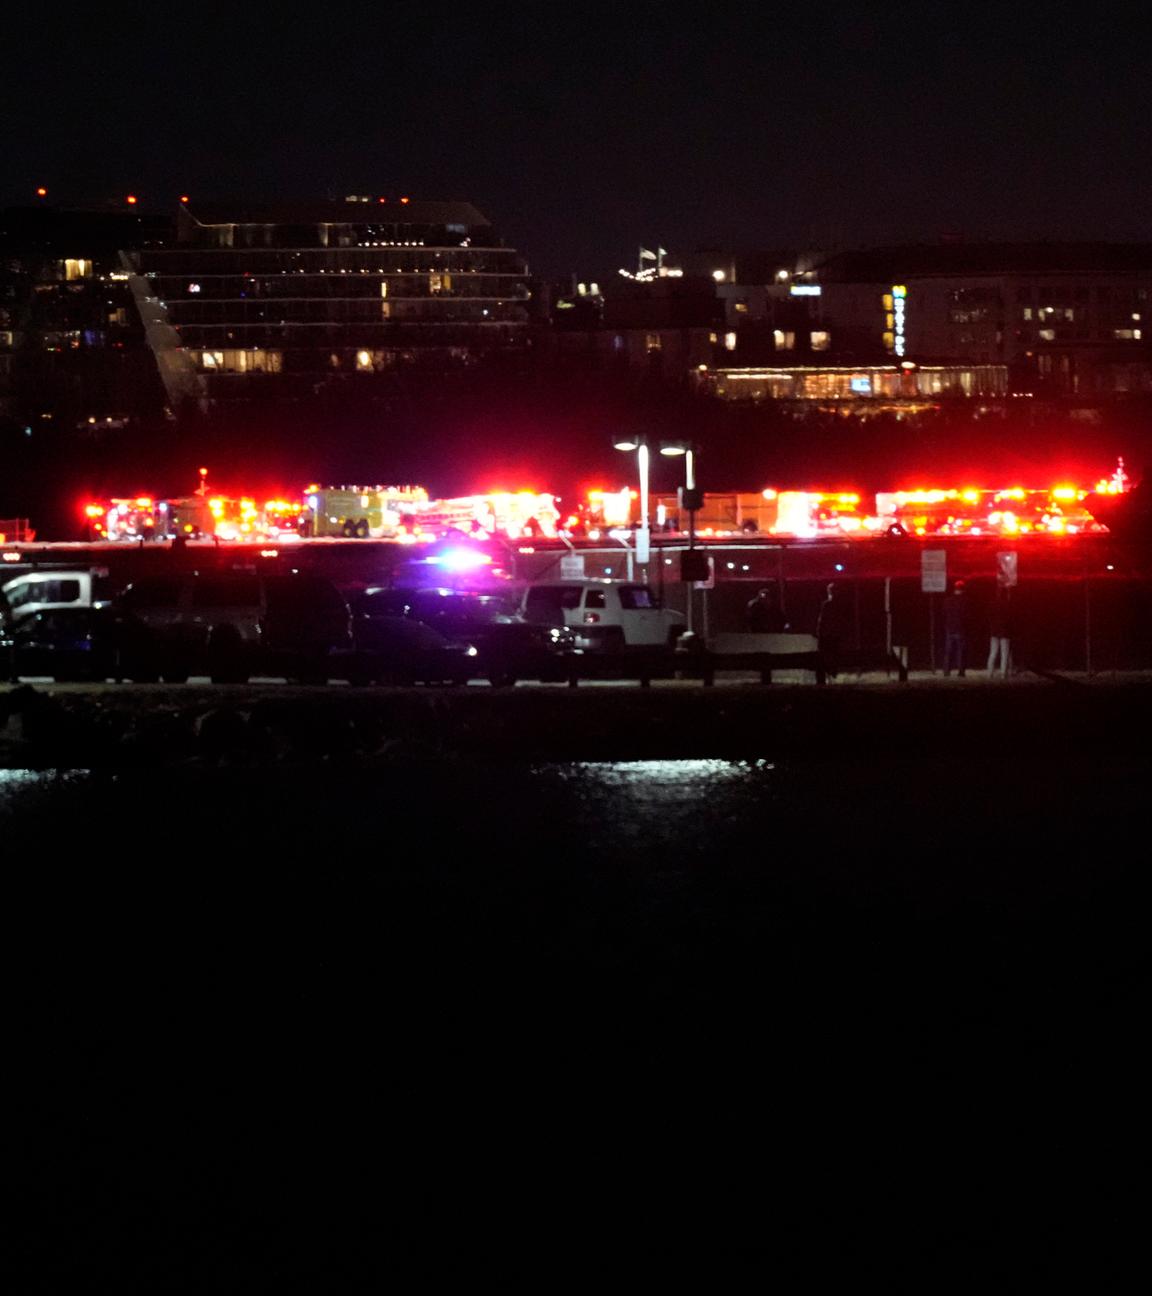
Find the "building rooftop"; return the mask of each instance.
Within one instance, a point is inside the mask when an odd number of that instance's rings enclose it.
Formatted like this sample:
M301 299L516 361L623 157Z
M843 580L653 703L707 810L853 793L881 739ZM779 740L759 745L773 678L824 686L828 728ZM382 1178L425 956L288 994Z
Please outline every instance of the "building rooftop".
M908 245L846 251L834 255L817 265L812 272L821 283L892 283L916 277L958 277L988 275L1010 275L1077 274L1098 275L1152 273L1152 244L1091 242L1069 243L991 243Z
M357 224L381 222L426 225L460 224L469 227L487 227L490 222L475 206L467 202L413 200L403 203L396 198L383 202L374 199L370 201L313 201L256 203L241 201L226 201L188 204L185 209L196 223L206 225L229 224Z

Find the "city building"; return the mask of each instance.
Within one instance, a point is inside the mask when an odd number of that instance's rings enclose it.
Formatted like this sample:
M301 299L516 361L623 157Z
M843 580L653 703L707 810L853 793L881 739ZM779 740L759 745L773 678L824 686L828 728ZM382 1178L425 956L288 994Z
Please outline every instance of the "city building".
M174 245L130 254L125 258L150 341L174 407L192 401L201 409L234 402L308 399L340 387L366 399L413 378L439 377L475 366L525 357L530 349L531 292L526 264L515 250L504 245L487 220L472 204L354 196L344 201L258 206L243 204L181 205Z
M1011 395L1100 400L1152 390L1152 350L1146 330L1152 282L1152 245L1091 243L947 243L936 246L893 247L840 253L796 276L788 291L806 296L813 331L819 333L829 359L839 363L914 362L920 365L1007 366Z
M1008 396L1008 371L1005 365L920 365L907 360L899 364L854 365L699 366L695 374L697 391L727 401L774 401L795 411L814 410L864 417L882 413L915 414L938 408L941 401L959 399L997 407Z
M605 285L578 283L553 293L549 345L552 360L565 369L654 379L684 385L697 366L712 361L724 326L724 308L711 278L673 272L648 278L622 277Z
M172 234L172 222L129 210L76 210L32 206L0 212L0 417L32 438L44 432L98 434L152 421L163 416L163 395L122 264L122 251L162 245Z

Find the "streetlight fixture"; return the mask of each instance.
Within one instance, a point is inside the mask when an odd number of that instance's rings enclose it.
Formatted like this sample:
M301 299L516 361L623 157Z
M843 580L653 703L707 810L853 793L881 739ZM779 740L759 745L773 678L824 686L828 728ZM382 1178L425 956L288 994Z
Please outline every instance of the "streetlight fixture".
M646 436L642 434L637 436L625 436L613 443L615 448L623 452L636 452L639 473L640 525L636 534L635 559L638 564L646 567L650 559L649 490L649 449Z
M707 556L695 548L695 516L703 501L702 493L696 488L695 461L696 448L691 442L662 442L660 450L662 455L673 457L683 455L685 460L685 483L678 493L681 510L688 513L688 550L681 554L681 581L687 586L687 617L689 630L693 629L693 586L695 582L706 581L710 575Z

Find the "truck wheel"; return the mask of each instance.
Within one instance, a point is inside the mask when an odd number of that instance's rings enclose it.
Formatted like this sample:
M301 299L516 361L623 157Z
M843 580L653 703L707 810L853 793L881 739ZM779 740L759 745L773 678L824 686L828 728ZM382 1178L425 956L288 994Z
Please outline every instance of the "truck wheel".
M355 538L356 534L356 523L350 519L346 519L342 526L342 534L344 538Z
M370 532L368 520L363 518L356 522L354 530L356 538L368 538Z

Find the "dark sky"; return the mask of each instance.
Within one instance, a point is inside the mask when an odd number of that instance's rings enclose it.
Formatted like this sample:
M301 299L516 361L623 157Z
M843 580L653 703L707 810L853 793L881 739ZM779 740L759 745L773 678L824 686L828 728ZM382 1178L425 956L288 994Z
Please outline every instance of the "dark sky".
M146 207L163 207L184 191L196 198L368 193L474 200L540 272L597 277L635 260L637 244L661 244L674 254L705 245L834 247L940 237L1145 238L1150 228L1150 57L1137 6L941 3L928 5L700 3L692 7L642 3L326 4L197 3L185 7L113 3L78 12L52 3L31 4L6 17L1 56L0 203L24 202L41 182L60 204L98 202L135 190Z

